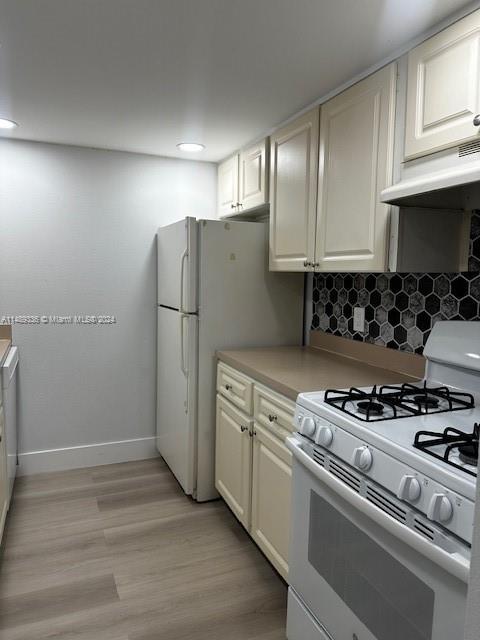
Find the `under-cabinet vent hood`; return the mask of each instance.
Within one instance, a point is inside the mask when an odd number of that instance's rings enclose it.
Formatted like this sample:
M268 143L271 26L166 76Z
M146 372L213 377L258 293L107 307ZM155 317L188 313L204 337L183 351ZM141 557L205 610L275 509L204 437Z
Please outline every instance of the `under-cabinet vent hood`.
M395 184L381 191L381 201L403 207L442 208L464 210L470 210L480 208L480 152L464 152L461 147L443 154L433 154L427 157L402 164L400 180Z

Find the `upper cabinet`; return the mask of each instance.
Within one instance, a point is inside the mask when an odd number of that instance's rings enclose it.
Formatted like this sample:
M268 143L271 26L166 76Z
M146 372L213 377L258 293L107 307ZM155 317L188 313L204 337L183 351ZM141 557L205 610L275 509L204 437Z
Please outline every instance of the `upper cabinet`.
M411 51L408 56L408 76L405 145L405 159L411 159L480 138L480 12L476 11L423 43Z
M317 107L275 132L271 138L270 155L270 269L277 271L300 271L311 270L314 261L318 155L319 107Z
M231 217L268 205L268 138L250 146L219 164L218 169L218 217Z
M236 213L238 203L239 169L239 156L235 155L218 165L217 176L217 190L218 212L219 217L227 216Z
M379 193L392 181L395 107L396 64L391 64L323 104L321 108L318 195L316 230L315 271L385 271L388 259L388 248L389 206L380 202Z
M238 204L240 212L266 205L268 202L268 192L269 188L268 181L268 140L264 139L260 143L253 145L242 151L239 156L239 200Z
M271 140L270 270L295 271L364 271L385 270L388 262L388 221L390 206L380 203L379 192L392 181L396 66L391 64L322 105L321 110L316 108L276 132Z

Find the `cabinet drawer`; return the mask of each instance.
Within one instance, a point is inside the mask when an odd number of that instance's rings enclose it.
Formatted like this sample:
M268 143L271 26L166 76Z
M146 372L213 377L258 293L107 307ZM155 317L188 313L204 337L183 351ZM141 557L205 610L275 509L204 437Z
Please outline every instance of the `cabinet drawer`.
M254 442L260 442L280 460L290 467L292 466L292 454L284 442L277 437L270 429L266 429L256 421L253 422L253 430Z
M217 369L217 391L248 415L252 415L253 405L252 397L253 391L253 382L248 378L234 369L220 362Z
M295 403L285 397L278 395L259 385L255 385L254 390L254 416L256 421L261 425L272 432L283 441L289 435L294 431L293 421L295 410Z

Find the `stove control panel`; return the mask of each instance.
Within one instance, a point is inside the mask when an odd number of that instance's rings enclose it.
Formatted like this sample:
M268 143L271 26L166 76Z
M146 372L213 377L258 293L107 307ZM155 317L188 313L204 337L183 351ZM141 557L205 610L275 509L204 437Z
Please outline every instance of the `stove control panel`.
M420 483L417 478L413 475L404 475L401 480L399 486L397 493L397 497L402 500L410 502L416 502L419 498L421 494L421 487Z
M352 461L353 465L363 471L368 471L372 465L373 461L373 456L371 451L368 446L362 446L356 448L353 453Z
M325 447L329 447L333 440L333 432L331 427L324 425L319 426L315 437L315 443Z
M302 418L300 426L300 433L305 436L313 439L315 435L316 431L316 425L315 421L312 417L306 416Z
M390 453L386 453L373 439L362 439L321 415L297 404L294 422L297 431L313 445L322 448L338 457L353 468L367 476L389 491L399 499L412 506L432 521L439 524L470 544L472 539L475 502L460 492L440 483L427 473L415 468L415 455L410 464Z
M334 436L334 426L326 420L310 415L305 415L301 412L297 412L295 418L294 423L297 427L300 434L305 436L317 444L327 447L332 443Z
M441 493L434 493L430 501L427 512L427 516L430 520L442 523L446 523L452 518L453 512L453 507L448 495Z

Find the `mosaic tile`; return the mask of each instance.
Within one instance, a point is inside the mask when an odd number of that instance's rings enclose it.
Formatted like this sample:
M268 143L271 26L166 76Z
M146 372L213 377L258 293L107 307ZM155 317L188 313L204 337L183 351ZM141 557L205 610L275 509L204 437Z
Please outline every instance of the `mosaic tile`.
M473 272L447 274L404 273L364 274L314 274L312 297L313 312L312 329L320 328L329 333L405 351L421 353L433 326L439 320L480 320L480 274ZM471 239L472 253L469 257L469 267L480 270L480 211L472 214ZM365 307L365 330L362 334L353 330L353 310L355 306Z

